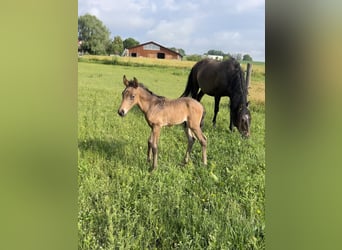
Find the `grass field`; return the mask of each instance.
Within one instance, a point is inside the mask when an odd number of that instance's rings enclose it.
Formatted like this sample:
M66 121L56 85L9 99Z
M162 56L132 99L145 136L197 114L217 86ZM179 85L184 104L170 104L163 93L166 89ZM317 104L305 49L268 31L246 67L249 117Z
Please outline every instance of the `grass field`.
M134 108L123 119L117 113L124 87L121 79L124 74L130 79L136 77L155 93L172 98L178 97L184 90L190 67L163 66L165 67L109 65L79 62L78 67L78 88L79 178L79 213L78 217L79 249L265 249L265 144L264 69L252 66L256 72L251 84L250 94L252 121L251 138L247 140L242 139L238 132L229 133L229 122L228 99L222 98L215 129L211 124L214 102L212 97L205 96L202 100L207 112L205 120L204 133L208 139L208 167L201 166L201 148L198 142L195 143L190 163L184 167L181 165L186 149L187 142L182 126L162 128L159 144L159 169L152 174L148 172L150 165L146 162L147 142L150 130L139 108Z

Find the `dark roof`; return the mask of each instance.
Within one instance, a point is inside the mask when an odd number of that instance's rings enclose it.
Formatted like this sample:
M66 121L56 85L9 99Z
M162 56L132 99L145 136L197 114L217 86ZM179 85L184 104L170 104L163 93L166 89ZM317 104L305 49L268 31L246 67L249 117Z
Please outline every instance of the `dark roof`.
M129 49L131 49L143 46L148 44L152 44L151 43L161 47L162 48L178 55L182 57L183 57L181 54L175 51L165 47L155 42L151 41L141 44L128 48Z

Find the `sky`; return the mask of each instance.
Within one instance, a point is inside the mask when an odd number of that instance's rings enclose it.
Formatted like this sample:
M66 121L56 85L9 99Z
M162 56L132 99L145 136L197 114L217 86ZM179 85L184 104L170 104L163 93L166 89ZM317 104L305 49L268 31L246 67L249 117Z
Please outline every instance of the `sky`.
M221 51L232 54L248 54L252 57L254 61L265 61L265 0L243 0L239 1L235 0L78 0L78 16L89 14L95 15L108 28L111 33L111 40L115 36L120 36L123 40L130 37L142 43L153 41L160 44L165 47L171 47L182 48L187 55L194 54L203 54L212 49Z

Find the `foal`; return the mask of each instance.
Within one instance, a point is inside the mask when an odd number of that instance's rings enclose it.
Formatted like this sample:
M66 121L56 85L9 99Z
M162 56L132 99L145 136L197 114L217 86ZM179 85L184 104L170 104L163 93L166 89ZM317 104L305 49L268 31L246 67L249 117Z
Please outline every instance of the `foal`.
M164 126L170 126L184 123L185 130L188 140L188 145L185 157L185 163L188 163L190 153L196 136L202 147L202 160L204 165L207 165L207 157L206 152L207 140L201 129L203 124L204 112L203 106L197 101L188 97L183 97L172 100L154 94L141 84L138 81L134 76L133 80L128 81L124 75L123 78L123 82L126 87L122 93L122 101L118 113L123 118L132 107L137 104L141 111L144 113L146 121L152 130L151 134L148 140L148 146L147 159L150 163L153 154L152 172L157 168L157 158L158 150L157 146L161 128Z

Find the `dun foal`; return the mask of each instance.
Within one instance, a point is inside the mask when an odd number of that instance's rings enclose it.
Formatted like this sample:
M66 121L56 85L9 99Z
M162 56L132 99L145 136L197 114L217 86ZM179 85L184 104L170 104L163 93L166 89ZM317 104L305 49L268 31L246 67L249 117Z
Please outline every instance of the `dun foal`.
M185 163L188 162L190 153L196 136L202 147L202 160L205 166L207 163L207 157L206 152L207 140L201 129L203 124L204 112L203 106L197 101L189 97L183 97L172 100L154 94L141 84L138 81L134 76L133 80L128 81L124 75L123 78L123 82L126 87L122 93L122 101L118 113L123 118L132 107L137 104L141 111L144 113L146 121L152 130L151 134L148 140L148 146L147 159L150 163L153 154L152 172L157 168L157 158L158 150L157 146L161 128L164 126L170 126L178 124L185 124L185 130L188 140L188 145L185 157Z

